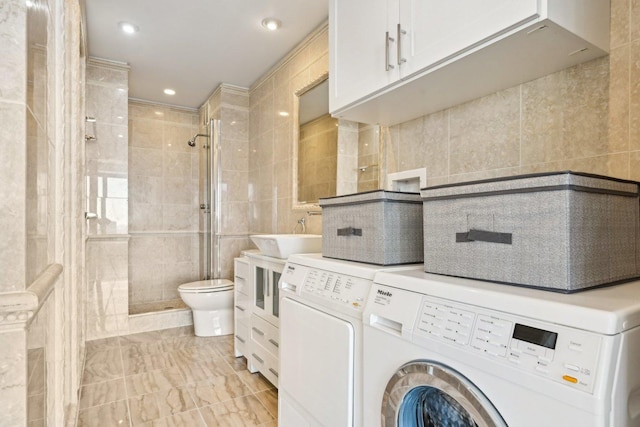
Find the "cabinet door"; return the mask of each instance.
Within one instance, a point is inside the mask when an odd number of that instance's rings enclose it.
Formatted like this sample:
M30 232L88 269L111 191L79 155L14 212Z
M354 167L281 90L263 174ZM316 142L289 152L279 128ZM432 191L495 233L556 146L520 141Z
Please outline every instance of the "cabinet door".
M413 73L432 67L454 55L458 55L467 50L471 50L488 39L496 37L525 22L534 20L539 17L538 0L494 0L466 1L454 0L450 1L432 0L401 0L400 13L401 30L407 33L401 34L401 56L407 60L401 66L401 77L404 78Z
M268 270L265 268L257 266L254 266L253 276L254 280L254 309L260 313L265 314L267 291Z
M272 271L271 274L271 314L277 318L279 318L279 288L278 284L282 273L276 271Z
M392 38L395 26L398 21L398 0L330 0L329 48L330 54L330 72L329 77L330 91L329 102L330 111L334 111L382 88L398 79L398 67L393 65L395 61L395 42L389 42L389 58L385 54L385 35L388 30ZM393 67L387 70L385 57Z

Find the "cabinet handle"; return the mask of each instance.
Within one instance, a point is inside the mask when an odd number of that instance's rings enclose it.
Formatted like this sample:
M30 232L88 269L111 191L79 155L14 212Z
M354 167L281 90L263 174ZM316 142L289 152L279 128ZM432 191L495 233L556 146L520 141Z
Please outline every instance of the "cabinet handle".
M235 309L236 308L239 310L244 312L245 310L246 309L238 305L235 305Z
M279 343L276 341L272 339L269 339L269 342L277 348L279 348Z
M394 39L390 37L389 38L389 33L388 30L385 34L385 71L389 71L389 70L394 68L394 66L390 64L389 57L389 50L390 48L389 43L394 41Z
M238 339L241 343L245 343L246 341L244 339L237 335L235 335L235 338Z
M406 34L406 31L401 29L401 25L399 22L397 25L397 63L399 66L406 62L406 59L402 57L402 38L401 36Z
M265 361L254 353L252 353L252 355L259 363L263 364L264 362Z
M264 332L256 328L257 327L252 327L253 332L254 331L261 336L264 336Z
M269 368L269 371L277 378L279 377L278 372L273 369L274 368Z

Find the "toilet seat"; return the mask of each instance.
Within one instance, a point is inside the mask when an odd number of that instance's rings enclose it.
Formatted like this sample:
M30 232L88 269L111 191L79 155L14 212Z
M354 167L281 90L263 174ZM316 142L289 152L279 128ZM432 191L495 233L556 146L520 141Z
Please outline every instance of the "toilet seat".
M233 284L230 280L224 279L213 279L211 280L205 280L187 283L179 286L178 287L179 292L194 293L212 293L228 291L233 290Z

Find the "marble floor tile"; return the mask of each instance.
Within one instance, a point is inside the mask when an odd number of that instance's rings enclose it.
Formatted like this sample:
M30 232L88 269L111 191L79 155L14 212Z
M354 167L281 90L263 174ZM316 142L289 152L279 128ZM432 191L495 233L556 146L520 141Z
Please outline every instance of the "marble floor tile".
M237 373L244 382L248 385L251 390L255 393L273 388L273 385L263 376L259 373L251 373L247 370L243 371L240 371Z
M145 394L153 393L164 390L181 386L185 383L183 377L177 367L173 367L166 369L158 370L129 376L125 377L128 396L137 396Z
M234 371L238 372L239 371L246 370L247 368L247 360L243 357L234 357L233 353L230 354L223 358L231 367Z
M127 406L127 402L123 400L107 404L93 407L79 411L77 427L120 427L129 425L129 418Z
M244 384L236 374L232 375L217 377L191 384L188 387L195 402L198 407L203 407L233 399L239 397L248 395L252 393L250 389Z
M185 412L162 418L141 424L133 424L134 427L142 426L147 427L206 427L206 425L198 410L190 410L192 411Z
M87 355L88 355L97 351L102 351L114 348L119 348L120 344L119 337L113 337L109 338L105 338L96 340L88 341L86 344L86 351Z
M162 334L158 331L153 331L151 332L145 332L123 336L120 337L120 344L123 345L135 344L156 342L162 340Z
M199 409L208 427L217 427L236 426L240 427L249 426L256 426L273 420L273 418L256 397L249 395Z
M187 326L179 327L159 331L164 341L169 338L174 338L186 336L194 336L194 329L192 325Z
M125 387L124 378L120 378L118 379L105 381L86 385L81 387L80 396L79 408L82 409L114 402L122 399L126 392Z
M173 427L244 426L277 427L277 391L260 373L252 374L247 370L246 358L234 358L232 335L221 337L195 337L192 326L188 326L88 342L86 348L86 359L79 405L78 426L118 426Z
M86 356L83 380L83 385L119 378L123 376L123 370L121 357L119 348L112 348L107 350L97 351Z
M210 378L228 375L234 373L233 369L222 359L216 359L196 361L185 359L176 358L176 367L184 377L187 383L195 383Z
M265 407L274 418L277 418L278 414L278 398L277 389L273 388L268 390L257 393L255 395Z
M217 351L215 345L201 345L186 347L177 347L179 346L172 347L168 345L164 345L166 349L171 349L172 352L177 354L183 358L186 358L192 360L204 360L217 359L221 358L220 354Z
M139 354L131 354L123 355L123 363L124 375L127 376L133 375L160 369L167 369L176 366L176 363L171 353L162 353L145 355Z
M140 343L126 344L121 346L123 356L143 356L147 355L156 354L166 353L167 351L161 340L156 342Z
M220 342L222 343L217 343L217 350L222 356L226 355L233 354L234 350L234 343L232 342Z
M129 399L129 404L131 420L134 425L162 418L195 409L195 404L188 390L183 387L178 387L154 393L133 397Z

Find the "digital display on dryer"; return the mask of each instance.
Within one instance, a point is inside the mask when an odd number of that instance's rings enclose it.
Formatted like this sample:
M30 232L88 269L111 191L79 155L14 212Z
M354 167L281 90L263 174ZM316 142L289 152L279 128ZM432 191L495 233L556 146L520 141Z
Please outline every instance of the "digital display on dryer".
M558 334L553 332L547 331L532 327L516 323L513 334L513 338L555 350Z

